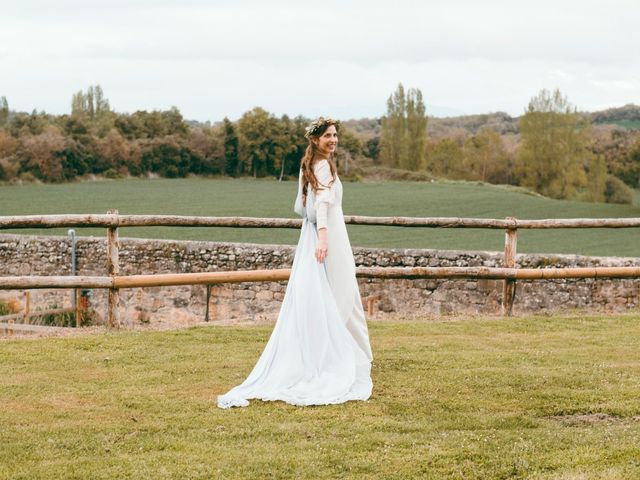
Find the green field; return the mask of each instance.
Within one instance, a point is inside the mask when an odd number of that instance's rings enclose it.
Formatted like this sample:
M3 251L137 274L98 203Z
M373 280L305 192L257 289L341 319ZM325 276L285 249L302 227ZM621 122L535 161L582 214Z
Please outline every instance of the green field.
M189 178L185 179L123 180L50 185L0 186L0 215L74 213L105 213L110 208L117 208L122 214L173 214L219 216L294 217L293 204L297 187L295 182L279 182L270 180ZM640 197L634 206L552 200L510 188L463 182L420 183L416 182L356 183L344 182L343 211L348 215L393 216L443 216L501 218L512 216L524 219L594 217L640 217ZM504 233L499 230L348 226L353 246L479 250L502 250ZM540 252L603 255L640 256L640 232L636 229L571 229L573 230L519 231L518 251L522 253ZM158 228L125 228L120 231L121 236L286 244L295 244L299 236L297 230L277 229L219 229ZM79 230L79 235L105 235L103 230ZM48 234L66 234L66 230L47 230Z
M435 321L371 321L374 393L369 401L322 407L294 407L280 403L253 402L247 409L221 410L215 407L215 396L243 380L256 361L270 333L270 327L201 327L165 332L120 331L59 338L1 340L0 347L0 479L27 480L60 478L77 479L347 478L394 479L640 479L640 355L638 351L640 317L639 312L616 316L561 316L547 317L444 319Z
M628 130L636 130L640 129L640 120L617 120L617 121L607 124L612 125L611 124L624 128ZM607 123L606 123L602 123L606 125Z

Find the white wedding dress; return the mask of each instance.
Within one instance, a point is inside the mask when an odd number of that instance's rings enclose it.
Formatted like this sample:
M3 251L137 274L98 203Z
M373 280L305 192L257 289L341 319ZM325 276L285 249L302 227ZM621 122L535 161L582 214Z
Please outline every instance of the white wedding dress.
M218 398L218 407L225 408L249 405L249 399L280 400L293 405L321 405L342 403L351 400L367 400L372 392L371 369L372 356L365 317L355 275L355 264L342 211L342 185L338 177L329 188L321 189L316 197L309 185L306 207L302 205L302 187L300 180L294 211L304 218L299 241L296 248L291 273L277 321L266 346L255 366L244 382ZM328 228L328 252L324 263L317 263L315 252L318 236L316 223ZM328 161L322 159L313 167L317 178L322 185L329 185L331 177Z

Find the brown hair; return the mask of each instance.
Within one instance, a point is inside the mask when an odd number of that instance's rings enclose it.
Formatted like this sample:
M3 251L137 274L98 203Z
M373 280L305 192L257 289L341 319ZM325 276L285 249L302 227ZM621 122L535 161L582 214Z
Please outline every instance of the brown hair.
M325 120L322 125L313 129L313 133L308 134L309 143L301 161L302 179L301 177L302 187L302 195L303 205L306 205L307 191L307 185L310 184L314 192L317 192L320 187L328 188L335 181L337 170L333 158L333 154L327 159L329 164L332 178L328 185L324 185L319 182L314 173L314 162L317 152L317 147L313 140L319 138L325 133L329 126L334 126L338 131L339 125L338 121L329 120Z

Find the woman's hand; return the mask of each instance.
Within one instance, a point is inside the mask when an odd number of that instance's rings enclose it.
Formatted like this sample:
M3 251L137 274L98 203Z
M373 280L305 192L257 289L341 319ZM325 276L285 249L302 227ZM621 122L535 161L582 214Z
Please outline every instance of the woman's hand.
M327 228L322 228L318 230L319 237L315 252L316 259L319 263L323 263L327 255L328 251Z

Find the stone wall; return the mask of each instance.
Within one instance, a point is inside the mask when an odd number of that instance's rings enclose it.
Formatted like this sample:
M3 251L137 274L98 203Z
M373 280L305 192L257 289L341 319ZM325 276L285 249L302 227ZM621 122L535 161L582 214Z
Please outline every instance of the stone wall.
M295 246L159 240L121 239L120 256L121 274L166 273L287 268L292 264ZM452 313L475 314L500 314L502 280L402 280L358 279L365 310L370 300L376 311L439 316ZM640 302L640 279L578 279L574 280L550 280L518 281L513 313L542 312L572 309L623 310L637 308ZM190 324L204 319L206 303L206 286L182 286L121 290L121 317L129 323L155 323ZM71 272L71 247L67 237L0 235L0 276L17 275L65 275ZM213 286L209 306L209 318L214 321L248 320L257 322L275 320L286 288L286 282L263 282L219 285ZM357 266L501 266L502 253L477 251L445 251L425 249L380 249L355 247L354 254ZM516 255L517 267L640 266L640 258L537 254ZM106 246L104 238L80 237L77 242L77 266L79 275L106 275ZM70 292L63 290L33 290L31 303L40 308L70 306ZM94 289L91 301L100 318L104 319L106 312L106 291ZM14 303L21 298L22 292L0 290L0 299Z

